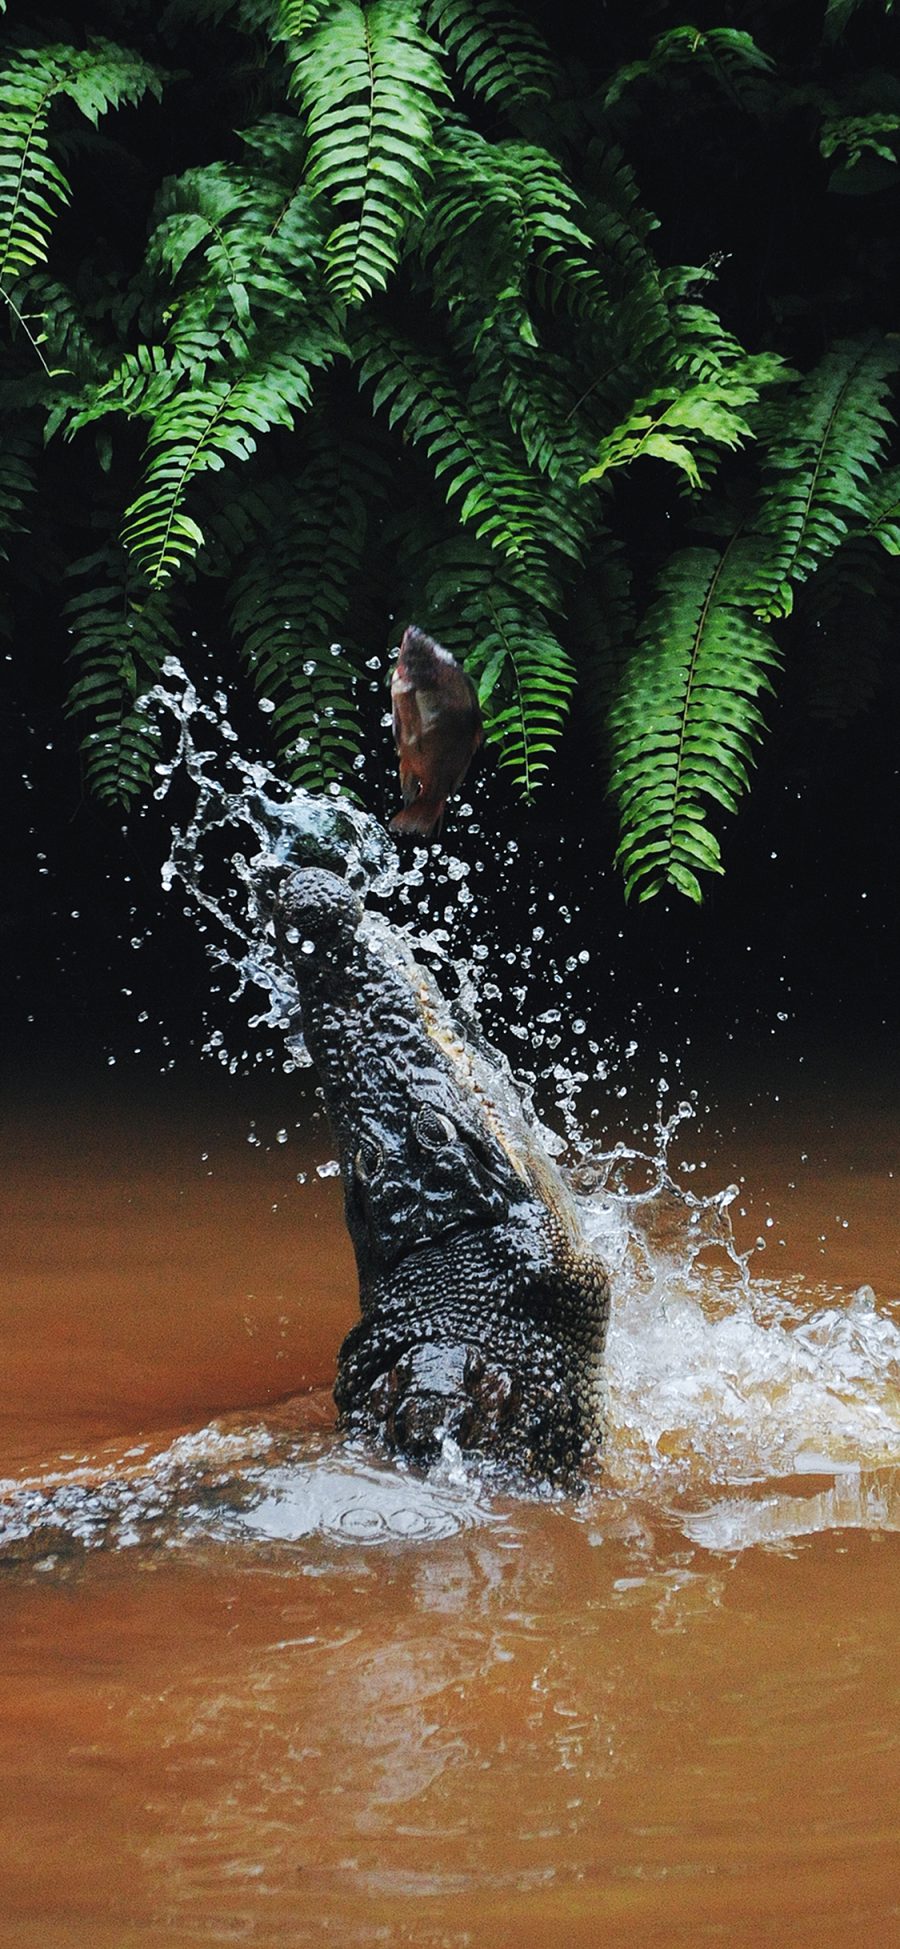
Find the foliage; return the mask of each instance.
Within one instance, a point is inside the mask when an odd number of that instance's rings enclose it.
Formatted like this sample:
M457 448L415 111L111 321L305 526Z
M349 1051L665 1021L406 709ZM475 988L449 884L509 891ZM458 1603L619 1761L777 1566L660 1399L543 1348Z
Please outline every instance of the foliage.
M670 4L609 4L600 34L589 11L512 0L113 0L7 10L3 21L0 287L5 309L0 524L14 614L41 588L51 626L68 653L69 703L90 788L109 805L128 805L147 789L157 751L152 692L165 656L216 619L264 712L289 776L303 785L363 791L372 697L363 673L395 618L420 621L467 661L503 775L530 798L551 766L579 684L585 705L573 735L594 738L621 824L618 856L627 892L644 901L668 885L694 900L721 869L720 828L745 795L774 694L806 695L814 721L882 708L895 683L900 484L892 399L900 349L893 310L900 88L889 57L890 0L823 0L820 9L704 7L687 23ZM863 655L852 646L877 605Z

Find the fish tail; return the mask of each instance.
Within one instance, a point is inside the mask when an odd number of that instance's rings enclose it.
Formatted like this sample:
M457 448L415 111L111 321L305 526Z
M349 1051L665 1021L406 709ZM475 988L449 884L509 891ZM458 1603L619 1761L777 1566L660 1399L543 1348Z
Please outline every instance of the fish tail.
M433 799L421 793L413 802L402 809L390 820L390 829L401 834L416 834L424 838L440 832L446 802L445 798Z

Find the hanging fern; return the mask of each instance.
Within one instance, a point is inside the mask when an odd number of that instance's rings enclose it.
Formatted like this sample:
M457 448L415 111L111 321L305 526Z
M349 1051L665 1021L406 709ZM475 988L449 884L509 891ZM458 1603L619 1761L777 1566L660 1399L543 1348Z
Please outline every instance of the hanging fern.
M746 31L732 28L714 28L705 32L694 26L679 26L659 36L648 57L629 63L617 72L606 90L605 107L609 110L617 104L623 94L640 80L670 80L673 76L694 86L698 75L721 89L727 97L744 107L758 107L761 86L775 64Z
M487 105L511 110L549 98L558 81L557 70L544 41L518 9L503 4L503 0L430 0L425 10L425 24L449 52L464 86Z
M67 601L65 612L72 641L72 655L78 674L69 691L68 710L88 725L81 742L87 780L99 801L126 806L145 790L159 753L158 732L152 716L141 706L141 697L159 676L166 655L179 652L181 641L166 592L151 590L133 570L122 549L107 548L72 563L69 574L90 584Z
M900 344L873 335L835 345L803 383L786 412L778 440L770 445L756 527L758 533L771 537L754 595L755 612L764 621L789 614L793 605L793 584L805 580L839 547L854 517L866 517L866 485L883 461L892 420L889 402L890 381L900 362Z
M370 332L358 337L354 348L361 386L371 386L373 411L385 409L390 426L401 424L408 438L425 451L449 501L459 503L459 519L524 570L538 578L546 571L545 530L535 484L522 470L502 443L478 426L446 375L412 346L385 332ZM565 548L569 539L557 530L552 539Z
M900 556L900 467L894 467L877 476L870 485L865 499L866 529L889 555Z
M600 444L596 463L582 475L583 484L599 480L615 468L626 466L641 457L662 459L683 471L691 487L701 488L702 478L693 447L699 440L734 449L750 436L750 425L737 409L755 401L759 395L753 386L739 381L715 383L683 389L659 388L636 402L631 412Z
M272 706L271 724L291 782L312 790L339 783L346 789L356 771L362 742L355 698L361 661L348 645L334 642L346 625L348 593L361 569L373 492L371 457L358 447L344 450L336 442L312 458L295 483L276 478L258 504L264 517L229 592L232 625L259 694Z
M572 659L559 640L549 613L530 590L504 571L488 548L461 538L453 544L432 546L424 556L420 595L440 637L465 664L476 685L485 720L487 742L495 749L499 765L509 771L526 797L532 797L545 774L560 736L576 681Z
M873 707L893 658L893 622L890 600L891 565L869 535L852 535L816 576L803 596L803 618L810 625L807 639L809 646L808 707L812 716L841 731Z
M854 14L858 11L864 0L827 0L825 11L825 38L832 41L840 38ZM893 12L893 0L874 0L888 16Z
M898 142L900 135L900 113L878 111L864 115L828 115L824 118L820 135L820 152L825 159L830 159L844 150L843 165L846 169L854 169L865 157L874 155L892 165L896 165Z
M645 901L668 883L695 901L702 898L698 872L722 872L719 842L706 823L710 803L733 813L748 783L752 749L765 725L757 700L771 685L781 658L772 637L755 622L744 601L747 579L753 565L754 545L738 537L723 551L694 547L673 555L660 578L658 595L646 616L610 716L611 788L619 807L622 831L618 852L627 892Z
M305 346L306 362L297 353L276 355L267 365L230 381L223 379L180 391L155 415L143 490L126 513L122 539L152 587L158 584L187 562L203 543L203 534L194 518L183 511L183 502L194 479L205 471L222 469L227 458L245 462L256 450L256 437L279 425L292 427L295 413L307 409L312 395L310 370L313 361L322 365L330 355L330 348L322 344Z
M417 8L406 0L378 0L366 10L355 0L336 0L318 26L298 43L294 57L294 81L303 102L310 147L308 183L311 190L348 215L332 229L326 243L327 276L334 293L349 306L357 305L385 286L397 263L404 231L421 207L422 184L428 172L437 102L447 88L435 51L420 28Z
M138 102L149 89L159 96L162 83L157 69L128 51L102 40L94 40L85 51L64 45L40 47L17 54L0 77L0 109L4 124L4 141L0 156L0 286L46 260L51 225L70 195L69 183L50 153L49 118L53 102L65 96L95 125L102 114L124 102Z
M0 557L8 559L7 538L27 527L25 516L29 500L36 490L37 441L28 427L8 425L4 445L0 453Z

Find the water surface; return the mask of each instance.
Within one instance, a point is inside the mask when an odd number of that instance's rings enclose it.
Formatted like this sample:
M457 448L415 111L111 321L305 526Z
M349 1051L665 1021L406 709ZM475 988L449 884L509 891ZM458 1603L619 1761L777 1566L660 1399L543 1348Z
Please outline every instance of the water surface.
M900 1153L893 1076L884 1065L841 1063L781 1080L734 1078L680 1149L707 1188L744 1179L731 1211L740 1248L765 1235L748 1300L720 1252L688 1276L669 1237L651 1236L643 1265L624 1264L610 1351L610 1428L605 1475L583 1501L524 1502L488 1493L452 1456L426 1480L339 1444L328 1397L338 1343L355 1314L355 1281L336 1180L315 1175L329 1148L320 1126L276 1135L284 1110L260 1111L253 1145L243 1101L109 1080L9 1096L3 1147L5 1271L0 1307L2 1714L0 1718L0 1941L36 1949L113 1949L186 1943L467 1945L609 1944L892 1945L900 1936L900 1682L896 1624L900 1594Z

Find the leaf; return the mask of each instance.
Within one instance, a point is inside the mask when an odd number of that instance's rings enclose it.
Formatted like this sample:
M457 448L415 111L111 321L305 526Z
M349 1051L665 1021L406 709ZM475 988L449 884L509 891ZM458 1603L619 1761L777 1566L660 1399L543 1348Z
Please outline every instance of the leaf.
M278 354L265 366L241 374L232 381L216 378L199 387L184 387L168 398L153 417L143 489L126 512L122 540L152 587L185 565L203 544L203 531L182 506L193 479L206 471L222 469L227 458L244 462L256 451L257 437L278 425L291 427L296 413L305 410L311 399L311 363L323 363L331 355L327 344L306 343L306 356Z
M558 84L558 73L548 49L535 28L516 7L502 5L502 0L428 0L425 10L425 24L451 55L464 87L489 106L512 111L550 98Z
M786 403L777 439L769 444L755 529L759 535L769 537L753 599L754 612L764 621L790 613L792 585L804 581L838 548L855 520L867 517L867 487L883 460L892 421L888 400L891 380L900 360L900 340L870 334L834 345Z
M421 207L422 187L430 171L437 102L448 90L434 47L420 27L417 8L406 0L377 0L365 10L356 0L339 0L294 52L294 80L304 106L309 144L308 185L343 215L326 241L327 278L336 298L354 307L385 286L398 261L404 232Z
M698 872L723 872L718 841L705 822L710 804L733 813L748 784L753 748L765 728L757 698L770 687L781 656L772 638L754 620L748 603L756 566L756 544L737 536L724 551L695 547L675 552L660 575L657 595L643 621L636 648L627 661L610 714L611 790L619 805L621 834L617 855L628 893L646 901L668 883L695 901L702 896Z
M181 643L168 592L152 591L134 572L122 550L114 547L70 564L69 576L89 579L89 587L70 599L66 608L77 675L70 688L67 708L74 717L87 721L81 745L88 782L100 802L125 808L146 789L159 754L158 731L151 715L140 706L140 698L159 676L165 655L179 652Z

